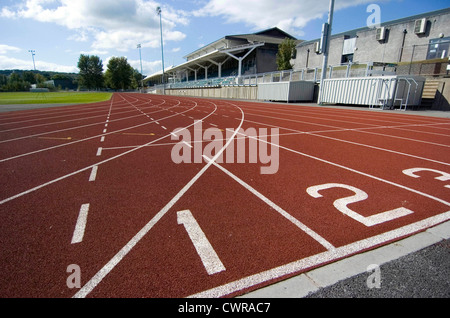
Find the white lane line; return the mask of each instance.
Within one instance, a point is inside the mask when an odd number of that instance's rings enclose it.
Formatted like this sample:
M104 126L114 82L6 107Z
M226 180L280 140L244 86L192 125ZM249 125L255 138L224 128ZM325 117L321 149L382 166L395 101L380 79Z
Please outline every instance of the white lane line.
M276 119L293 122L297 123L301 123L318 126L328 127L337 129L340 131L354 131L362 133L369 134L377 135L386 137L406 140L428 144L436 145L443 147L450 147L450 145L443 144L422 140L404 137L394 135L379 133L372 131L368 130L389 129L400 127L418 126L417 124L409 125L411 124L406 125L396 126L381 126L358 128L344 128L336 126L300 121L292 119L269 116L257 114L247 113L247 115L251 115L260 117L264 117L272 119ZM238 118L235 119L238 120ZM438 123L441 124L443 123Z
M97 136L88 137L84 139L80 139L72 142L61 144L59 145L46 148L37 150L7 158L1 159L0 158L0 162L11 160L41 152L50 150L70 145L77 143L86 141L91 139L100 137L102 135L95 135ZM149 122L141 124L140 124L121 129L107 133L107 135L114 134L120 132L147 125L151 124L153 122ZM178 116L176 115L173 115L162 118L164 120L173 117ZM194 106L190 109L183 112L187 112L193 109L198 106ZM205 117L205 118L210 116L209 115Z
M220 286L191 295L187 298L217 298L266 282L291 274L343 258L380 245L426 229L450 219L450 210L443 213L391 231L387 232L339 247L333 250L323 252L283 265L252 275L243 278Z
M168 129L164 126L161 126L161 128L163 128L164 130Z
M4 199L0 201L0 205L4 204L8 202L16 199L33 192L55 183L90 169L95 165L100 165L116 159L143 148L156 143L168 137L169 134L149 142L145 144L141 145L117 155L104 160L92 165L85 167L73 172L62 176L39 185L19 193L10 197ZM195 125L194 123L187 126L176 131L177 132L187 129ZM203 118L204 119L208 118L211 115L208 115ZM198 106L195 104L190 110ZM171 133L172 135L175 133Z
M189 210L184 210L177 212L177 220L178 224L182 224L185 228L195 248L203 263L208 274L212 275L222 271L227 270L223 264L201 228L198 223Z
M73 235L72 239L71 244L74 244L82 242L84 235L86 225L87 221L87 217L89 209L90 204L83 204L80 209L75 229Z
M181 141L188 146L188 147L193 148L193 146L185 141Z
M45 134L63 131L75 129L80 129L82 128L100 124L102 124L105 122L98 122L100 123L96 123L84 125L80 126L72 127L65 129L57 130L38 134L25 136L11 139L7 140L0 141L0 143L12 141L27 138L34 137ZM64 123L68 121L61 121L63 122L58 122L46 123L37 125L15 128L10 130L6 130L7 131L15 130L32 128L34 127L45 126ZM131 116L120 118L113 121L116 121L126 120L140 116L138 115L132 115L134 116ZM116 115L128 113L131 111L122 111L124 112L120 112L116 113ZM81 119L77 118L79 119L75 119L69 120L72 121L78 121ZM95 118L93 117L87 117L82 119L86 119ZM153 113L161 112L163 110L159 110L154 112ZM109 118L110 114L109 113L107 118L109 121ZM104 115L100 115L98 116L94 116L97 117L101 117ZM158 107L155 105L150 108ZM178 105L175 105L171 107L175 107ZM2 131L0 131L1 132L5 132L5 130Z
M104 128L103 133L106 133L107 131L107 129L105 129Z
M284 127L272 125L270 124L253 121L247 119L246 122L250 122L286 130L297 132L301 134L306 134L337 141L369 148L392 153L400 155L427 161L434 162L440 164L446 165L450 165L450 163L440 161L410 154L392 150L385 148L378 147L367 144L360 143L347 140L324 135L320 133L337 132L342 130L333 130L311 131L302 131Z
M99 147L97 151L96 156L101 156L102 151L102 147Z
M97 164L96 166L93 166L91 172L89 179L90 182L97 180L96 179L98 168Z
M33 119L17 121L13 122L11 118L9 122L4 123L0 123L1 126L13 124L18 124L30 122L35 121L48 120L65 117L69 117L78 116L78 115L82 116L86 115L91 117L84 117L56 122L54 123L63 123L67 122L83 120L95 118L104 116L103 114L90 116L90 115L94 113L103 112L103 110L96 110L98 111L90 112L83 112L79 113L67 114L58 116L46 117L45 114L38 115L42 117ZM34 126L25 126L26 128L31 127L33 127L37 125L33 125ZM45 125L43 124L36 124L39 126ZM0 120L4 120L3 118ZM18 128L13 128L16 129Z
M323 246L328 250L331 250L335 248L333 245L317 233L301 222L287 212L275 203L266 197L248 184L238 177L217 163L213 162L213 165L217 167L249 191L280 214L295 225L300 229L311 237ZM209 162L211 159L204 155L202 156Z
M105 136L102 136L100 140L100 142L104 142L105 138Z
M223 152L233 140L240 129L244 121L244 112L239 108L242 114L242 119L238 127L225 145L221 149L176 195L152 218L129 242L105 265L72 297L75 298L83 298L87 296L114 268L133 248L153 227L175 204L191 187L205 172L212 164ZM209 115L204 118L210 117L210 113ZM187 127L193 126L191 125Z
M323 115L334 117L340 117L346 119L353 119L360 120L361 118L357 116L364 114L361 112L355 112L351 109L347 109L347 111L339 109L325 109L318 111L313 112L311 107L308 107L308 109L303 108L303 109L298 108L294 109L277 109L273 108L272 111L268 110L264 112L268 112L280 114L288 116L307 117L318 119L323 119ZM368 114L371 117L364 116L363 120L382 122L382 124L376 124L378 125L382 125L385 123L389 123L403 124L407 122L418 123L428 123L432 117L428 117L428 119L410 116L410 119L401 114L396 113L397 116L394 117L395 114L391 114L386 120L386 114L376 114L371 111L367 111L364 115ZM255 110L262 111L260 107L253 107L246 105L244 109L250 111ZM311 117L311 115L315 115L320 117ZM439 120L438 118L434 118L435 120ZM352 113L352 116L348 115ZM282 106L278 104L277 106ZM330 118L332 121L334 120Z
M274 146L291 152L309 158L322 162L326 164L334 166L372 179L409 191L431 199L438 202L442 203L445 205L450 206L450 202L444 200L434 196L414 189L379 177L367 173L336 163L311 155L286 147L249 135L247 135L241 132L238 132L239 134Z

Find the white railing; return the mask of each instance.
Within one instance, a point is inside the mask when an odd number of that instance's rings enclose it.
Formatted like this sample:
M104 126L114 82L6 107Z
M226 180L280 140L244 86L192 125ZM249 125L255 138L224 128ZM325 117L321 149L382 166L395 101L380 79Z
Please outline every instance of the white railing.
M321 68L304 68L297 70L292 70L276 71L263 73L242 75L241 77L233 76L221 78L213 78L194 81L175 82L165 84L165 89L218 87L225 86L256 86L261 83L281 82L300 81L307 81L320 82L321 72ZM372 63L347 63L349 64L331 65L327 68L327 79L358 77L365 77L385 75L394 75L394 65L381 65L377 66ZM164 85L155 85L148 90L162 90Z

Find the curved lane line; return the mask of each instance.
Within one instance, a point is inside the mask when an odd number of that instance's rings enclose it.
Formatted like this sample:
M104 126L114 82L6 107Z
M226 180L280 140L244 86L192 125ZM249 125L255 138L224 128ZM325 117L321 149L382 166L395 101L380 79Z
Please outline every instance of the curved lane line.
M217 159L233 140L244 122L244 113L240 107L236 106L241 112L241 121L238 127L228 141L214 157L206 163L206 165L181 189L157 214L132 238L117 254L94 275L72 298L85 298L114 268L133 248L174 205ZM212 115L217 110L217 106L213 103L216 108L213 113L208 114L204 119Z

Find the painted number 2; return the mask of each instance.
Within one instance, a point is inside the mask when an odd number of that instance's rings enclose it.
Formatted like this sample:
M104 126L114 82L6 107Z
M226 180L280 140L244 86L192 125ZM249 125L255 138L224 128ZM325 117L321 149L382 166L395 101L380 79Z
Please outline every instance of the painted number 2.
M368 194L362 190L352 186L338 183L329 183L310 187L306 190L309 195L315 198L319 198L323 196L318 191L337 187L340 188L344 188L354 192L354 195L335 200L333 204L337 210L359 222L369 227L378 224L388 221L413 213L413 211L402 207L372 215L367 217L363 216L347 207L349 204L362 201L368 198Z

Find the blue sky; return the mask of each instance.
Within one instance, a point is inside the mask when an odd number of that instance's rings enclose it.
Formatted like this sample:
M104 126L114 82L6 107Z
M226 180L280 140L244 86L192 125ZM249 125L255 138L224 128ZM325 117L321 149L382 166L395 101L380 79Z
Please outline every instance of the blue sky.
M36 69L46 71L78 72L77 65L80 54L97 55L102 59L105 71L108 60L114 56L125 56L133 67L140 70L140 59L137 45L141 44L142 65L144 75L149 75L161 69L161 56L159 18L155 9L159 5L162 9L165 66L183 64L185 55L226 35L251 33L276 26L299 39L310 40L320 37L322 23L326 22L328 13L329 0L160 0L0 0L0 69L34 69L30 50L35 50ZM369 4L377 4L380 8L382 22L450 7L448 0L383 0L379 1L367 0L336 0L332 33L337 33L365 26L370 12L366 12Z

